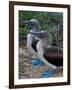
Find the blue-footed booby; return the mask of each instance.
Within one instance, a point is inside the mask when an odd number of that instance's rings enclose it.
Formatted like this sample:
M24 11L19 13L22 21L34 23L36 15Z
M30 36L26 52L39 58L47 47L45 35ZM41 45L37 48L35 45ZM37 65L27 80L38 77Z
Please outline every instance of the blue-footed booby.
M37 50L37 53L40 59L41 60L46 64L51 67L55 70L57 70L58 71L63 69L63 51L62 50L64 49L56 47L55 45L55 47L53 46L52 48L51 43L52 39L51 34L47 31L44 31L40 32L30 32L30 34L34 35L39 38L39 40L36 46Z
M31 29L27 36L27 46L31 53L35 54L36 56L37 54L36 55L37 52L36 45L38 41L39 41L37 37L35 37L35 35L29 33L34 32L36 32L40 30L40 24L38 20L36 19L30 19L32 20L24 21L24 24L26 24L30 27L28 28L32 28Z

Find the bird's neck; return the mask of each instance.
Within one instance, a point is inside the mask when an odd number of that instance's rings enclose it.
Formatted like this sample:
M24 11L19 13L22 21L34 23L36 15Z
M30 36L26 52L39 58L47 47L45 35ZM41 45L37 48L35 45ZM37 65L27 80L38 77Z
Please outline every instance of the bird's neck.
M40 30L40 26L35 26L37 27L33 26L32 25L31 30L35 31L39 31Z
M36 28L32 28L30 32L36 32L40 30Z

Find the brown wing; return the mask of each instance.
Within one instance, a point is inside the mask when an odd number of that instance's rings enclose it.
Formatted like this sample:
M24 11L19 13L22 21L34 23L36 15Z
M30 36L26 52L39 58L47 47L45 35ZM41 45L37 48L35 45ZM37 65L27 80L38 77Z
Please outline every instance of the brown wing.
M56 48L51 49L53 48L49 49L51 48L47 48L47 50L45 50L44 54L44 58L50 63L57 66L63 66L63 55L62 50L58 51L58 49Z

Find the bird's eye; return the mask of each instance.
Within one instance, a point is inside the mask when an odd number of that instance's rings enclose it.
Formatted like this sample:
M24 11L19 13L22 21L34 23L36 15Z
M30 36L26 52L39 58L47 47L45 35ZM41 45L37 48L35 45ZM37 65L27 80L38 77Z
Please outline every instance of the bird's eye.
M33 21L32 23L31 21L31 25L34 25Z
M31 22L30 25L32 26L36 26L38 25L34 22Z

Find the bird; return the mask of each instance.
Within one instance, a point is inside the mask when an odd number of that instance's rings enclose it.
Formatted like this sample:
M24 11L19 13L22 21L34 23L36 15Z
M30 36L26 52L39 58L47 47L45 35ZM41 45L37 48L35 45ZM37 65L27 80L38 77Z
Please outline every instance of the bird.
M29 34L28 32L27 37L27 46L30 52L33 54L37 55L36 43L37 44L39 40L37 37L34 36L36 35L30 34L32 32L36 32L40 30L40 24L38 20L36 19L32 19L30 20L26 20L22 23L29 25L28 26L30 29Z
M37 50L37 53L40 59L41 60L47 65L57 72L61 70L63 70L63 49L61 48L59 48L55 46L51 46L52 41L52 37L50 32L46 31L41 31L43 32L30 32L30 34L32 34L36 36L38 39L39 37L39 40L36 46Z
M53 69L57 71L55 72L57 72L63 69L63 61L62 48L58 49L60 48L53 46L51 46L52 41L52 37L51 33L47 32L49 31L43 30L40 31L40 24L38 20L36 19L32 19L28 21L25 21L23 22L29 26L30 29L31 27L31 29L27 36L27 46L28 48L31 52L32 53L36 55L40 58L41 61L42 59L42 62L49 66Z

